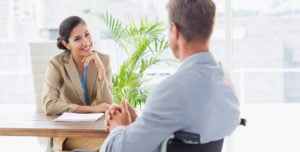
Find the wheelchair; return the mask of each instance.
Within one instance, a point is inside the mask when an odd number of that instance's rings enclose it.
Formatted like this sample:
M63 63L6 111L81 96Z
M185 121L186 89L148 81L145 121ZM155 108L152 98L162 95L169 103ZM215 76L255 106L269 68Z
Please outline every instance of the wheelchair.
M224 139L222 139L203 144L200 141L200 136L201 135L188 132L181 131L177 131L163 142L161 146L161 152L222 152L222 150ZM240 121L240 125L245 126L246 126L246 119L242 118Z
M202 144L200 141L200 136L201 135L188 132L180 131L178 131L166 139L164 141L161 146L161 152L222 152L222 150L224 139L219 139L221 140L214 141L207 143ZM80 149L76 149L71 152L94 152L92 151L84 150ZM245 126L246 126L246 119L242 118L240 121L240 125Z

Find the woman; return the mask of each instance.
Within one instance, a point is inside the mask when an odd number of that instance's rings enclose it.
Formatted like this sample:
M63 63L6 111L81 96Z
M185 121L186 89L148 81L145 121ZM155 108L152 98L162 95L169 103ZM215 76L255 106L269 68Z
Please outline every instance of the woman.
M42 95L43 107L46 114L51 115L62 114L63 112L90 113L105 112L113 101L111 89L112 84L111 81L111 68L109 62L109 57L106 55L93 50L93 41L86 24L84 20L77 16L70 16L61 22L59 29L59 36L57 40L57 47L65 51L57 55L50 60ZM74 138L53 138L53 151L71 150L77 148L89 149L94 150L99 149L102 142L102 139L92 138L82 138L78 139Z

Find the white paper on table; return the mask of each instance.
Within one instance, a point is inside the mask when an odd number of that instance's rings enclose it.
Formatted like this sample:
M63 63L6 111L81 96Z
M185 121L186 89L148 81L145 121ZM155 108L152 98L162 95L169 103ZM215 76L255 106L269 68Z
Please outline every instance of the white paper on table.
M66 121L70 122L83 121L95 121L104 115L104 113L76 113L64 112L62 115L52 121Z

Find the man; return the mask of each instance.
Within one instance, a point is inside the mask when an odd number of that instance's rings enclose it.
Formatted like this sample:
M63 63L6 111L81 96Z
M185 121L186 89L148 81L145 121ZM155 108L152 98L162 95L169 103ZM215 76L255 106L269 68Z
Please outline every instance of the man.
M158 152L160 148L160 144L171 134L177 131L184 131L199 134L201 143L206 143L224 138L232 133L239 123L239 102L230 84L230 82L225 75L221 66L217 63L212 55L209 51L209 42L213 29L215 18L215 5L212 0L170 0L167 5L169 16L170 25L169 38L169 43L175 57L183 62L178 70L172 75L159 84L149 95L146 102L145 108L141 116L137 117L131 106L123 99L120 106L115 106L111 110L106 112L106 119L107 129L110 133L102 147L100 152Z

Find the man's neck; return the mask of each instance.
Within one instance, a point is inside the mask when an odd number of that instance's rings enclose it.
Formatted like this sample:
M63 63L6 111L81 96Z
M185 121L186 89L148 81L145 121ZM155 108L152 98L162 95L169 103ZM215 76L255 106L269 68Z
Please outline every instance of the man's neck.
M180 55L180 60L182 61L188 57L197 53L204 52L208 52L209 50L209 48L208 43L205 43L197 41L192 41L194 42L184 43L186 44L182 45Z

